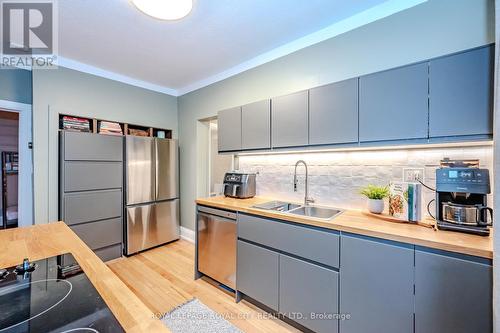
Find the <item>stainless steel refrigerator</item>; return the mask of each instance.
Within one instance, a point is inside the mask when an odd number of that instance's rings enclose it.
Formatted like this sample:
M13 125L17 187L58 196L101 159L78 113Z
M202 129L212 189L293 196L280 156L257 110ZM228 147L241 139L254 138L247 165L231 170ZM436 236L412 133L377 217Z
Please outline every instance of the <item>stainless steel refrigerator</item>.
M176 140L146 137L126 136L125 143L125 199L126 203L125 244L125 254L130 255L180 238L179 213L179 194L178 145Z

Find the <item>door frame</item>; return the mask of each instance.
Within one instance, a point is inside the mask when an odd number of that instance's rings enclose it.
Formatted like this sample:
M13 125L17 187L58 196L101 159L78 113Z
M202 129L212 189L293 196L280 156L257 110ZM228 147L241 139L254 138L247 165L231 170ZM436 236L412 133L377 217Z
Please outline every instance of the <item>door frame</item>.
M4 100L0 100L0 110L10 112L17 112L19 115L19 135L18 142L19 164L18 193L18 227L30 226L34 224L33 217L33 153L29 145L32 141L32 105Z

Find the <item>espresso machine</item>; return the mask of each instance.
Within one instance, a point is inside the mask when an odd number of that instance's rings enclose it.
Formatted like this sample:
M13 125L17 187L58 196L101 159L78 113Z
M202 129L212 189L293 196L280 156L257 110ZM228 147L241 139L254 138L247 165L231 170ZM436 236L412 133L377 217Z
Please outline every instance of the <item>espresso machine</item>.
M476 167L463 166L458 167L454 166L448 167L442 167L436 170L436 219L438 229L458 231L487 236L490 232L489 227L493 222L493 210L487 204L487 196L490 192L490 185L489 170Z

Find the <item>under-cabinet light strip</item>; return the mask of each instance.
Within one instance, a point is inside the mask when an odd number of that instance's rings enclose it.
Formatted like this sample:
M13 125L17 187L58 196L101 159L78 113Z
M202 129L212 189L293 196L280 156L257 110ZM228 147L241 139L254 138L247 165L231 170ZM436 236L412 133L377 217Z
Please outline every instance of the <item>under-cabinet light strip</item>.
M291 150L274 150L266 151L238 152L234 155L243 156L273 155L284 154L302 154L313 153L336 152L366 151L400 150L405 149L409 150L422 149L449 148L456 148L479 147L483 146L488 147L493 145L493 140L487 141L456 142L450 143L420 144L386 146L366 147L341 147L335 148L313 149L303 148L305 149Z

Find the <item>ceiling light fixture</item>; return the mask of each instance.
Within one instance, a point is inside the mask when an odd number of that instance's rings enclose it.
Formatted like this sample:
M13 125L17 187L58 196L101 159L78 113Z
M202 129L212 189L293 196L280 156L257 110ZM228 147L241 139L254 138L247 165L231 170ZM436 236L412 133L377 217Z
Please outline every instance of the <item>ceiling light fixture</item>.
M193 5L193 0L132 0L132 2L139 10L148 15L158 19L165 20L175 20L183 18L191 12Z

